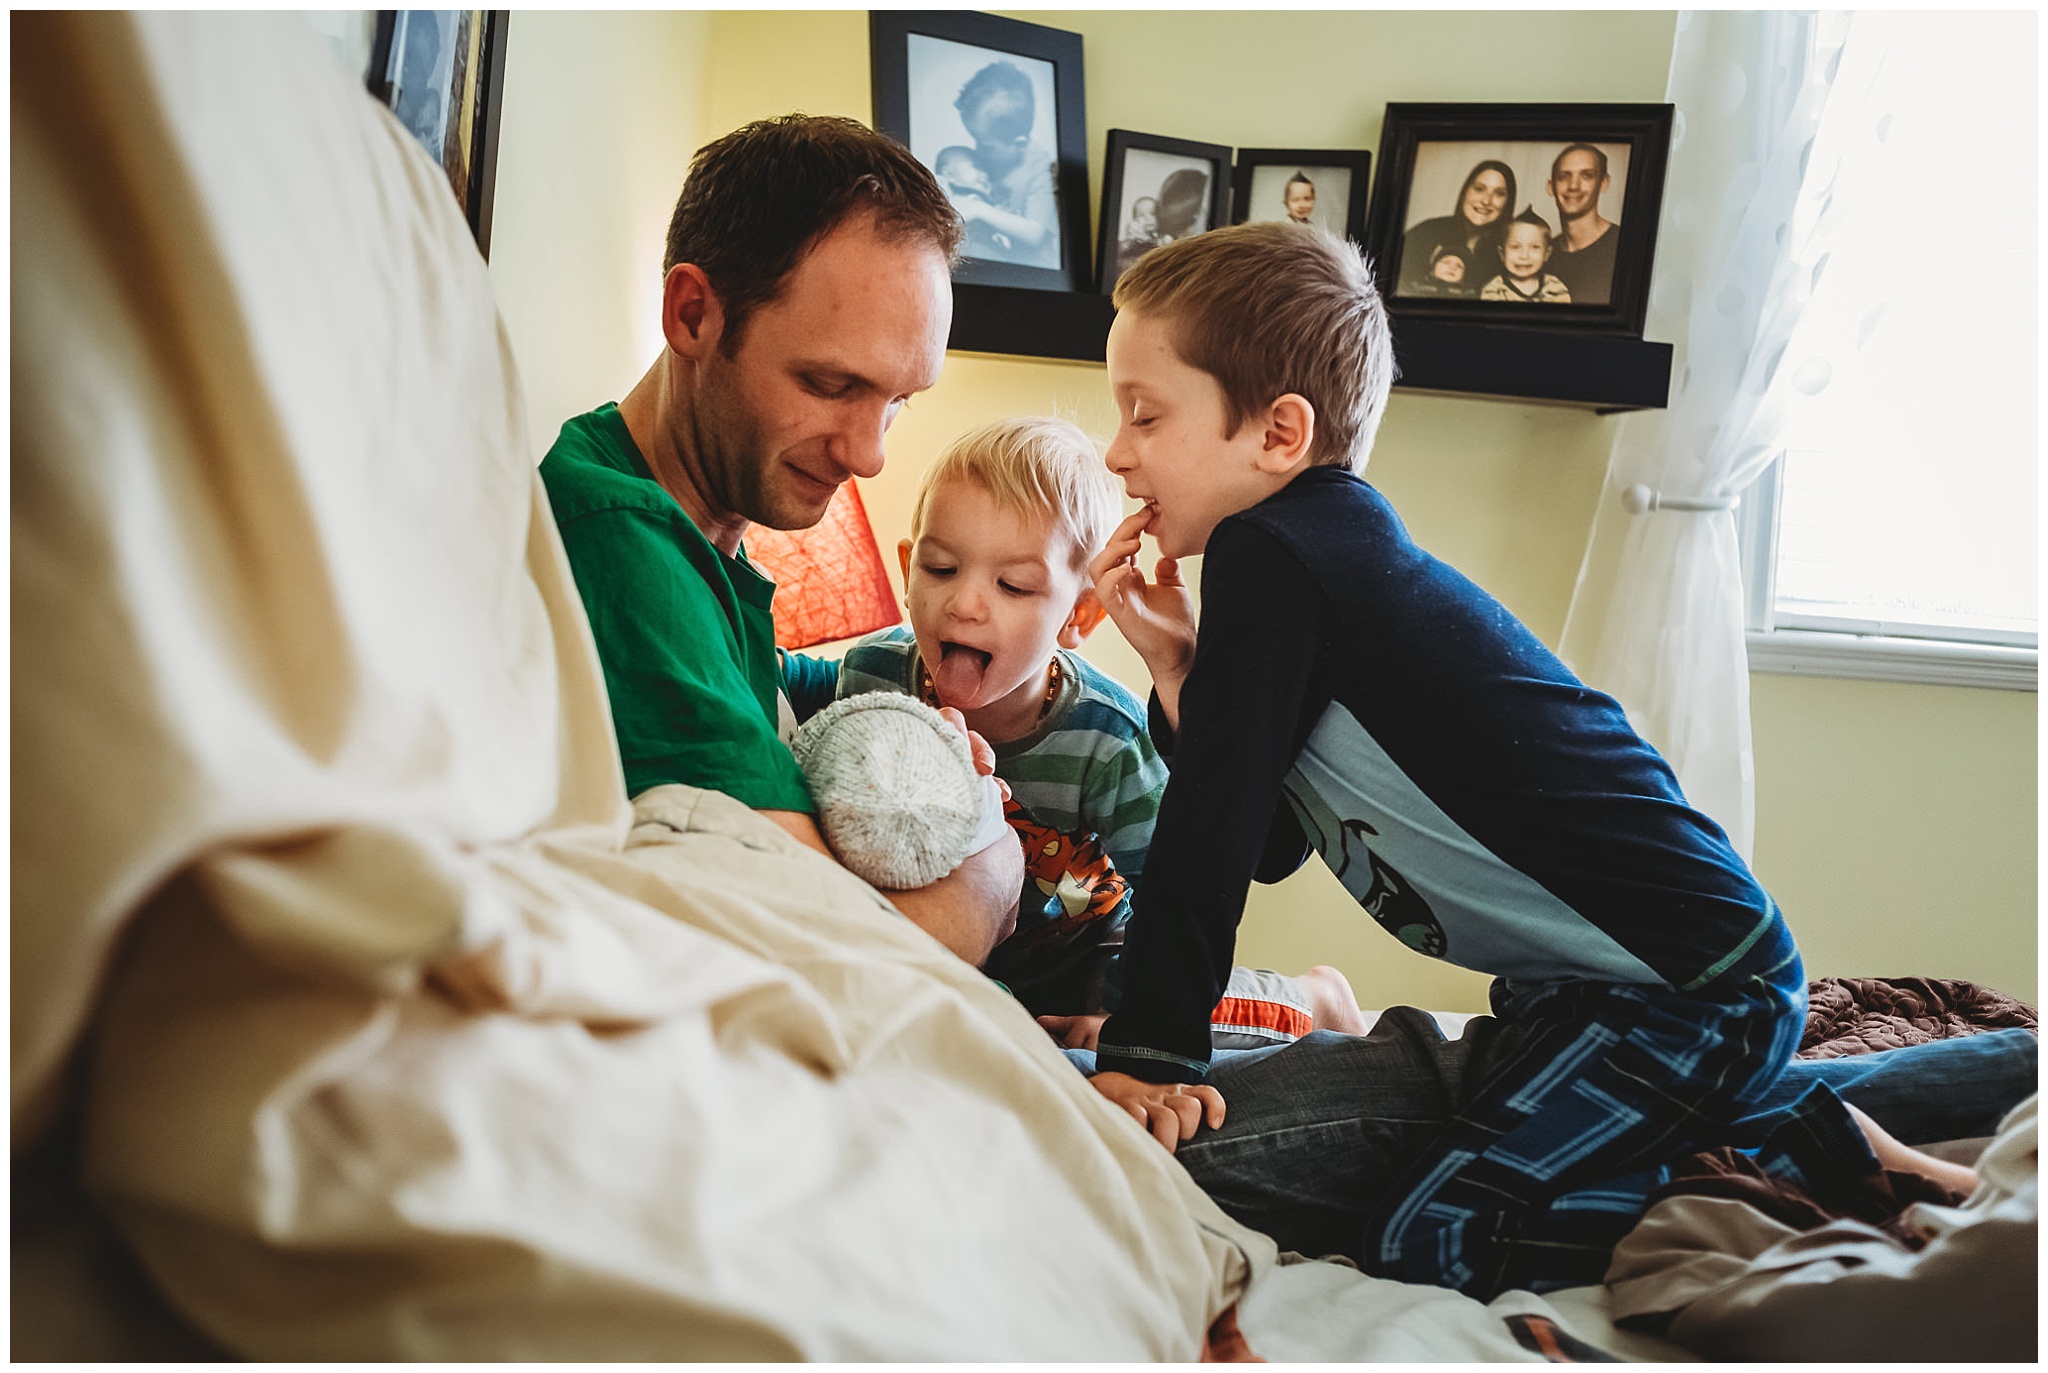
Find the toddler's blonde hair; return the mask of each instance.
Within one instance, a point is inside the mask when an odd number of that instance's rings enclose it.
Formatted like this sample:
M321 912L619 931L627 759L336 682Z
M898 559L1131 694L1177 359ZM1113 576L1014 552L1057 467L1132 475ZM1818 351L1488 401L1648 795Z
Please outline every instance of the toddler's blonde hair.
M1071 565L1080 570L1102 547L1121 516L1120 488L1091 439L1072 422L1048 417L1001 419L953 439L921 477L912 514L911 537L914 542L924 531L934 491L947 480L967 480L990 494L1001 508L1032 516L1050 515L1071 543Z

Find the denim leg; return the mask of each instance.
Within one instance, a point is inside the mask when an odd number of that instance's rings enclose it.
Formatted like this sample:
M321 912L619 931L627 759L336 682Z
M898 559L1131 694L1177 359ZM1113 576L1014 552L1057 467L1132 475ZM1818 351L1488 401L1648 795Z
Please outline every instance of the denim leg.
M1226 1099L1226 1123L1181 1145L1176 1154L1196 1182L1231 1216L1272 1236L1281 1247L1309 1254L1356 1254L1362 1219L1407 1162L1440 1132L1505 1037L1502 1023L1482 1016L1456 1041L1446 1041L1432 1018L1410 1007L1388 1009L1367 1037L1315 1032L1288 1046L1216 1055L1208 1079Z
M1833 1059L1795 1059L1760 1104L1759 1112L1774 1112L1789 1106L1816 1082L1827 1085L1904 1143L1916 1145L1948 1139L1975 1138L1993 1134L2004 1114L2039 1088L2038 1040L2031 1030L2014 1028Z

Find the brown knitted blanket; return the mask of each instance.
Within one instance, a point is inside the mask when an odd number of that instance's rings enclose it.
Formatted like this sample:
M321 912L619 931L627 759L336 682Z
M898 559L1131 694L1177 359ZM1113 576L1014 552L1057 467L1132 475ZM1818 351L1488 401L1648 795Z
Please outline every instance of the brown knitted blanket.
M2007 995L1968 981L1920 978L1825 978L1809 982L1809 1019L1798 1056L1802 1058L1834 1058L2017 1026L2038 1032L2036 1009Z

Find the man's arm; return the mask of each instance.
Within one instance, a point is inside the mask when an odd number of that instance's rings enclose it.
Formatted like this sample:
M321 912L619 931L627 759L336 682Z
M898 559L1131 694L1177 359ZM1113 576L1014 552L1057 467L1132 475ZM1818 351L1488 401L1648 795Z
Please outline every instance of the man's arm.
M938 880L920 889L882 893L910 920L972 966L981 967L994 947L1014 929L1023 879L1022 849L1007 833ZM766 810L759 812L806 845L831 858L833 856L812 816L798 812Z

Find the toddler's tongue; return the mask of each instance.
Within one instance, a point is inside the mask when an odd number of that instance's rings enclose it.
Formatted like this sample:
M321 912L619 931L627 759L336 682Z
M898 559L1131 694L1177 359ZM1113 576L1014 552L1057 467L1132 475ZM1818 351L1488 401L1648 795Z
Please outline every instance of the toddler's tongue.
M991 661L991 655L987 652L956 644L944 644L941 661L932 675L934 686L941 700L949 704L976 700Z

